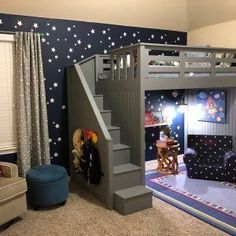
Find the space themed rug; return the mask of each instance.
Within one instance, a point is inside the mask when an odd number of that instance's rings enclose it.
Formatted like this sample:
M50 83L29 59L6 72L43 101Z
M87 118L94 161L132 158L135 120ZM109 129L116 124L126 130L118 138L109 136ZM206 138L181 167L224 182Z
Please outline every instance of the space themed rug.
M155 196L189 213L224 231L233 235L236 235L236 206L235 202L236 196L236 184L229 183L188 178L184 164L180 162L179 175L163 175L154 169L146 169L146 186L152 190L154 195Z

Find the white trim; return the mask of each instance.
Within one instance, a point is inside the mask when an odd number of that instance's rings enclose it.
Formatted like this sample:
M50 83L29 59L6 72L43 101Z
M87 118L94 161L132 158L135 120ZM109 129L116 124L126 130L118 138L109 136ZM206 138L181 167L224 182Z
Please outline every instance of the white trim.
M13 42L15 41L15 36L12 34L1 34L0 32L0 41L4 41Z
M0 155L6 154L17 153L17 146L9 146L11 147L6 147L0 148Z

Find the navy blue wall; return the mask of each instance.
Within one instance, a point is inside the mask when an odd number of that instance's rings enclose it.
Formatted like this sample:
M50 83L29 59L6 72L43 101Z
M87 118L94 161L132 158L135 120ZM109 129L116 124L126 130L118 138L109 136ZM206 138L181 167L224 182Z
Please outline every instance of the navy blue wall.
M67 124L67 111L66 88L65 70L66 66L73 64L94 54L108 53L110 49L116 48L140 42L179 44L186 45L187 34L184 32L169 31L165 30L131 27L103 24L64 20L20 16L4 14L0 14L0 31L30 31L44 33L44 37L42 37L42 47L44 67L46 92L47 97L49 126L50 146L52 163L63 165L68 167L68 151Z
M180 102L184 95L184 90L172 91L173 90L166 90L162 91L147 91L145 94L145 111L149 111L153 112L162 111L162 112L167 108L171 108L175 114L175 115L170 126L171 130L171 135L178 141L180 145L180 149L179 153L183 153L184 147L184 114L178 112L177 107L178 102ZM156 159L156 154L157 152L155 143L159 138L159 132L161 127L157 126L158 127L151 127L145 128L145 157L146 161ZM178 96L173 96L173 92Z

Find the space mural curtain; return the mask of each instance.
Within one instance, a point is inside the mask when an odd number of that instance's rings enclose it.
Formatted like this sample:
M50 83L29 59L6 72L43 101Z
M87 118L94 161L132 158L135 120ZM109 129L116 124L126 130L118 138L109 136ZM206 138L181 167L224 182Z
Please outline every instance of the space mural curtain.
M17 162L20 175L24 177L29 169L37 165L48 164L50 163L48 125L46 101L44 79L42 59L40 35L32 32L17 32L15 36L16 42L16 106L17 128L17 137L18 145Z

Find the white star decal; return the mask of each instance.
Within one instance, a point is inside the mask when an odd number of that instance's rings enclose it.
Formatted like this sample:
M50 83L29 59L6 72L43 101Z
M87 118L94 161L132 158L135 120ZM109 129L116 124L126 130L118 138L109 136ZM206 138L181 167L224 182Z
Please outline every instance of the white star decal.
M70 59L70 55L67 55L67 59Z
M76 36L78 35L74 34L74 38L78 37Z
M106 53L107 55L107 50L106 49L103 51L105 55Z
M62 107L61 107L63 110L66 109L66 105L62 105Z
M1 18L0 20L0 24L3 24L3 22Z
M123 36L127 36L127 33L125 32L124 31Z
M45 38L41 38L43 39L41 40L43 43L47 41L46 40Z
M75 58L73 61L75 64L77 62Z
M58 153L54 153L54 157L57 157L58 155Z
M46 32L46 36L49 36L51 34L47 33Z
M52 141L52 139L50 137L48 141L49 141L50 144Z
M48 59L48 62L51 63L53 61L50 59Z
M73 49L71 48L70 47L68 51L71 53L73 52Z
M55 99L53 98L51 98L50 101L50 103L54 103Z
M82 60L84 57L84 55L81 55Z
M113 42L110 44L113 46L115 46L115 43Z
M55 55L55 59L58 59L58 55Z
M151 36L152 40L154 37L153 33Z
M179 38L178 36L177 41L180 41L180 37Z
M108 37L108 40L111 40L111 37Z
M54 52L57 50L53 47L52 49L51 47L51 51Z
M95 32L95 30L93 29L90 31L93 35Z
M58 83L55 82L53 85L54 87L58 87Z
M91 44L88 44L87 47L90 48L92 47Z
M58 140L59 143L62 139L61 137L58 137L57 141Z
M164 38L164 36L162 34L160 38L161 38L162 41Z
M133 33L133 37L136 37L136 35L137 34Z
M72 30L71 29L70 27L67 27L67 30L68 32Z
M54 26L52 26L52 31L56 31L56 27Z
M105 34L106 34L106 30L103 30L102 33Z
M22 24L23 26L22 21L18 20L17 23L18 26L22 26Z
M82 44L81 40L77 40L77 42L80 46L81 42Z
M34 23L33 26L35 29L39 27L38 24L39 23Z
M55 126L56 129L60 128L60 126L61 125L57 124Z

